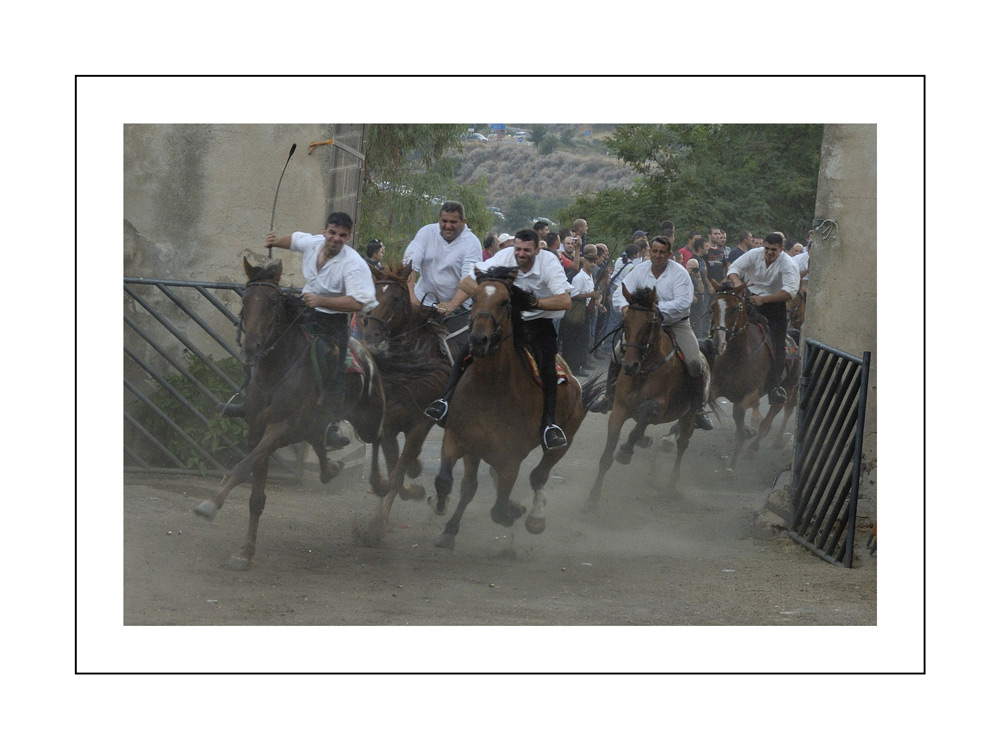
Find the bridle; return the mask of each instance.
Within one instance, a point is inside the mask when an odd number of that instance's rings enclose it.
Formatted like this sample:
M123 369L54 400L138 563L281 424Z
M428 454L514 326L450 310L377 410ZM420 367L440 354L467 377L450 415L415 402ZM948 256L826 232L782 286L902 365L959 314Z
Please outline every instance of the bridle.
M486 279L504 286L508 294L507 298L496 305L503 311L500 320L490 310L481 310L471 317L469 324L470 331L478 318L484 317L489 319L493 326L493 331L486 352L487 355L496 351L503 342L512 335L513 329L501 338L503 322L511 320L512 312L512 304L508 289L502 281L497 281L494 279Z
M662 318L658 307L650 307L634 304L629 304L628 311L651 312L645 344L632 343L626 342L622 343L623 348L636 348L640 350L638 355L639 371L636 376L643 378L668 362L675 355L676 349L672 348L670 352L654 365L644 370L642 366L653 349L653 343L658 340L658 334L662 329Z
M281 332L276 334L283 316L281 313L274 315L265 340L266 344L262 351L254 356L255 360L265 357L273 351L281 341L285 334L294 327L307 308L303 304L298 312ZM282 310L286 301L294 303L295 297L287 297L280 287L275 283L267 281L252 281L246 284L245 288L265 286L275 290L278 294L281 306L278 310ZM243 310L241 309L237 333L237 343L242 349L242 335L245 330L243 315Z
M724 331L726 335L726 343L728 344L750 326L751 320L750 312L743 299L736 293L732 291L722 290L716 293L716 298L723 296L731 297L736 301L737 321L740 315L745 316L745 320L739 327L732 329L724 325L716 325L712 327L710 333L714 335L718 331ZM734 322L734 326L739 324Z

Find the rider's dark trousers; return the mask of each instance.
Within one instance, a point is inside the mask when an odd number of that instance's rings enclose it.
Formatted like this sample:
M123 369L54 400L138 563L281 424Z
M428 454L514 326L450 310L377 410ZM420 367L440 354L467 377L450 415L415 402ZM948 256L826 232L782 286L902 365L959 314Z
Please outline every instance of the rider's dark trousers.
M780 385L783 379L786 354L785 345L785 340L787 328L787 310L785 301L762 304L757 308L758 312L764 315L767 320L768 328L773 346L774 356L766 388L768 390Z
M543 411L542 428L555 423L555 415L557 403L557 375L556 370L557 332L552 320L548 318L536 318L531 320L522 321L519 327L521 341L534 355L539 371L543 392Z
M307 328L311 334L325 335L337 348L339 355L330 357L331 366L330 377L324 384L324 404L329 415L328 421L340 421L344 406L345 379L344 375L349 335L349 314L330 314L314 310L310 312L307 322Z

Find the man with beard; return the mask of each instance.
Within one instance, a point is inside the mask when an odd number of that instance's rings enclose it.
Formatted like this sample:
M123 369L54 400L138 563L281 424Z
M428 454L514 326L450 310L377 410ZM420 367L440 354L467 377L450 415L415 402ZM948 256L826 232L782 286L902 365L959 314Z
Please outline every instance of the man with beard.
M532 353L537 363L543 391L543 411L541 425L541 443L544 451L566 448L568 442L564 432L555 422L557 399L557 376L556 369L557 333L554 321L562 318L571 305L570 284L556 256L550 252L540 252L538 233L531 229L521 229L515 235L514 246L500 251L488 260L477 263L475 269L486 272L492 268L518 267L518 274L514 284L525 293L529 308L521 311L520 340ZM466 367L466 355L457 357L444 395L425 409L425 414L439 423L443 422L447 414L449 402ZM476 291L477 282L472 274L461 280L460 289L469 297Z

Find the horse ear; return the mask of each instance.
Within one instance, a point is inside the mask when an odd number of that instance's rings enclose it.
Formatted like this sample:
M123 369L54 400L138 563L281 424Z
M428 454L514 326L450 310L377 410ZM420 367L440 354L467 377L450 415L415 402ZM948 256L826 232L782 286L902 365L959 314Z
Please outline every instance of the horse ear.
M722 284L714 278L710 278L709 281L715 291L717 291L721 288Z
M475 276L477 283L481 283L483 279L486 275L486 273L478 269L474 269Z
M243 260L243 265L245 273L248 279L252 278L254 273L257 269L249 262L248 258L244 257Z
M628 304L632 304L632 294L623 284L621 287L622 292Z
M283 268L282 260L279 259L277 262L267 267L265 277L277 284L280 280L282 274Z

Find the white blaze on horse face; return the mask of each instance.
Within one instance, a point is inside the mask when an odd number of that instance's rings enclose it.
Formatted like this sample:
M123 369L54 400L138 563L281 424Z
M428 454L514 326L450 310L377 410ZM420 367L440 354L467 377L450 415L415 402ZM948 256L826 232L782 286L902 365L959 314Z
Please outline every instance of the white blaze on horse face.
M714 332L715 341L718 352L721 355L726 350L726 339L725 330L727 325L726 318L727 305L725 299L719 297L716 301L718 309L718 318L719 320L717 328Z
M484 287L484 292L487 297L493 296L496 292L496 288L491 285Z

